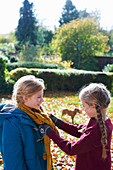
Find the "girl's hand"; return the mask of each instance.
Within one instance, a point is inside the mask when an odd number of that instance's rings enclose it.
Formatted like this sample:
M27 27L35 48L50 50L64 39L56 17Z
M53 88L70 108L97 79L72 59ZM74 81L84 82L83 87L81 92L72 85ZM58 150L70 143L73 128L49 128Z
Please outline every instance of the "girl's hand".
M43 125L39 125L39 128L42 135L48 136L49 133L52 129L48 124L44 123Z
M47 113L48 116L51 116L52 113Z
M54 115L53 115L51 112L49 117L58 128L60 128L61 124L62 124L62 120L58 118Z

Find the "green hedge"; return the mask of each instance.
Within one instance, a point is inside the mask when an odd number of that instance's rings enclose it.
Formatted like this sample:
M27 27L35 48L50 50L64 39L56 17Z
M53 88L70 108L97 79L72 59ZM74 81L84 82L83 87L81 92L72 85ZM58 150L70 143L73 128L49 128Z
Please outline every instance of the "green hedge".
M38 62L15 62L11 63L7 63L6 66L8 70L9 71L13 70L17 68L22 68L20 67L25 68L35 68L48 69L46 68L55 69L64 69L64 67L60 65L56 64L50 64Z
M7 93L11 93L13 87L13 83L9 83L9 81L7 81L6 76L6 70L7 72L6 67L6 62L7 61L3 60L4 59L0 57L0 93L7 94Z
M59 90L64 91L70 91L75 92L79 91L80 88L86 84L88 84L92 82L96 82L105 84L110 91L113 92L113 73L106 74L106 73L99 72L83 71L82 70L80 71L74 69L70 70L66 70L50 69L35 69L17 68L19 69L12 70L10 73L10 78L15 81L16 81L21 77L25 75L29 75L31 74L36 76L37 77L42 78L45 82L46 88L47 86L47 91L55 91Z

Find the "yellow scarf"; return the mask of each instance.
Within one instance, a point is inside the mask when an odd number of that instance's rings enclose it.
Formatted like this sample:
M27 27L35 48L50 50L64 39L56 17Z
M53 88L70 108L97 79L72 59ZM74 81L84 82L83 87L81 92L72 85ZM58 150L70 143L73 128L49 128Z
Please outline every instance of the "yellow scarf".
M59 133L54 123L53 122L46 114L42 113L41 109L40 109L37 111L32 111L30 108L23 104L18 104L17 107L26 113L36 124L40 125L44 123L46 123L52 127L52 129L54 129L57 133L58 135ZM50 145L51 141L49 137L44 135L43 138L44 138L44 142L46 153L43 154L43 159L47 159L47 170L51 170L53 167L52 154L51 156Z

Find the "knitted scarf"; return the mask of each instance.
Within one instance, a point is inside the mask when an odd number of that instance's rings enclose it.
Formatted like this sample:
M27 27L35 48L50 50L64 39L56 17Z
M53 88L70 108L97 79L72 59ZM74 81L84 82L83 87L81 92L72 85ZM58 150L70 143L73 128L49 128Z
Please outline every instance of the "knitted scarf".
M46 123L52 127L52 129L54 129L57 133L58 135L59 133L55 125L51 119L45 114L43 113L41 109L37 110L31 110L30 108L23 104L18 104L17 107L26 113L36 124L40 125L44 123ZM43 154L43 159L47 159L47 170L51 170L53 167L52 154L51 156L50 145L51 141L49 137L44 135L43 138L44 138L44 142L46 153Z

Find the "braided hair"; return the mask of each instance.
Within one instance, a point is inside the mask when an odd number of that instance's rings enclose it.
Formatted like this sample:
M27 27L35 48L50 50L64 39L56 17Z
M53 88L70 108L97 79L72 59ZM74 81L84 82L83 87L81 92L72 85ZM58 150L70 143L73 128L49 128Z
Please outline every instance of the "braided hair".
M89 105L90 105L94 104L97 112L97 120L99 124L101 133L102 152L102 157L104 160L107 156L106 152L105 147L107 144L107 135L105 123L105 120L103 116L102 110L107 108L110 102L110 93L107 89L106 86L100 83L92 83L82 89L79 94L79 98L85 102Z
M104 160L107 156L106 152L105 147L107 144L107 134L105 125L105 121L103 119L100 107L96 105L97 115L98 122L100 127L101 135L102 135L101 140L103 150L102 151L102 158L104 158Z

